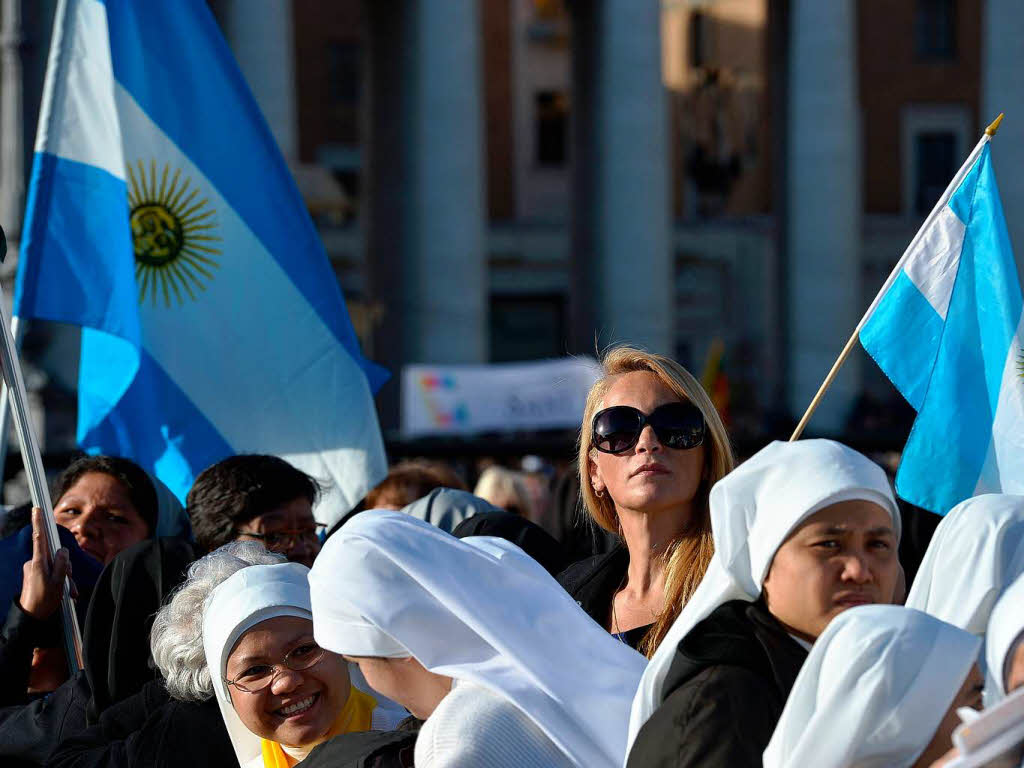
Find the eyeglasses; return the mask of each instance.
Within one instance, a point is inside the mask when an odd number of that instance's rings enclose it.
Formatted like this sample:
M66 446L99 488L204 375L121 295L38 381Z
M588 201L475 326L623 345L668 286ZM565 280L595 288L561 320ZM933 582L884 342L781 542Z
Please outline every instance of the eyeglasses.
M319 533L328 526L318 523L315 527L301 529L273 531L265 533L261 533L242 530L236 530L236 535L243 535L261 541L268 550L289 550L300 542L310 543L314 541L319 542Z
M603 453L618 454L635 447L645 426L650 425L661 444L674 449L692 449L701 445L705 437L706 425L702 412L691 402L674 402L659 406L648 415L637 409L629 406L614 406L598 412L594 417L592 425L592 441L595 448Z
M301 671L309 669L318 663L324 658L326 651L315 643L305 643L288 652L278 665L268 665L264 664L251 666L232 680L227 679L223 681L229 686L234 686L237 690L248 693L256 693L270 686L280 673L287 669L293 671Z

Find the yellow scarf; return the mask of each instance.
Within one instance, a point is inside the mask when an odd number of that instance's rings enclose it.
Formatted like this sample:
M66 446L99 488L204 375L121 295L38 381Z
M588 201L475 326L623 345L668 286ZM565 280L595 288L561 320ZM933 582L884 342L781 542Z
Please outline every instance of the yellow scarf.
M373 697L351 686L348 700L330 730L317 744L341 734L365 731L370 730L372 713L377 703ZM286 754L280 744L266 739L261 739L262 752L264 768L294 768L298 761Z

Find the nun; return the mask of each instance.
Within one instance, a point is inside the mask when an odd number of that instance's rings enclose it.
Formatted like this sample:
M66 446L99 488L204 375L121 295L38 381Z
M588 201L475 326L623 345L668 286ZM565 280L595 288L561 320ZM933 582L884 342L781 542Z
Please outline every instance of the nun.
M290 768L303 760L315 746L339 734L391 728L398 722L377 706L377 699L352 685L347 664L342 657L319 646L313 637L307 568L299 563L279 563L271 565L255 565L236 571L212 591L203 610L203 646L217 701L241 768Z
M991 706L1005 698L1008 694L1024 686L1024 576L1020 576L1005 591L992 610L985 640L985 655L987 674L985 695L987 705Z
M906 601L906 606L925 612L983 638L995 603L1004 590L1024 572L1024 496L985 494L967 500L953 507L937 527Z
M761 766L761 757L811 645L837 615L856 605L893 602L901 572L897 555L900 533L899 511L883 469L844 445L824 439L772 443L717 483L709 496L715 553L705 576L645 671L631 710L629 767L682 766Z
M981 709L983 679L976 663L982 642L978 637L924 613L900 606L865 606L851 610L834 620L815 644L800 673L764 756L764 768L856 768L862 766L885 766L889 768L928 768L952 749L952 732L960 721L956 711L962 707Z
M416 768L477 765L495 768L619 768L624 760L629 706L646 662L641 655L613 638L594 622L540 565L507 540L486 537L456 538L433 526L398 512L360 513L327 541L309 576L316 643L359 664L371 687L403 704L424 723L414 747Z

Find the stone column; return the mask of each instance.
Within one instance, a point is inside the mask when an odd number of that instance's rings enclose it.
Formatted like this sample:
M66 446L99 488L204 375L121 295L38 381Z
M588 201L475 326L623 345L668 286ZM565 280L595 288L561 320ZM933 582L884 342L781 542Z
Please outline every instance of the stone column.
M407 111L409 167L405 212L408 238L402 276L405 296L403 310L407 362L485 362L488 358L488 294L484 228L485 218L482 68L480 11L477 0L421 0L404 8L412 16L412 57L407 60L410 88Z
M1024 174L1020 173L1024 165L1024 88L1021 84L1021 68L1024 64L1024 49L1020 46L1024 36L1024 10L1017 0L986 0L983 7L982 50L982 90L980 124L981 129L1001 112L1007 115L992 145L992 156L1010 236L1020 274L1024 274Z
M226 37L243 74L285 158L293 162L298 156L298 125L296 101L295 49L291 0L221 0L216 8Z
M619 341L642 345L653 351L673 355L675 275L670 240L669 165L666 99L661 72L661 8L656 0L597 0L571 3L573 22L573 184L572 265L574 288L572 319L574 346L581 351L592 351L596 333L600 345ZM584 285L590 299L577 295Z
M852 332L861 312L861 193L860 114L857 93L856 21L854 0L791 0L787 185L789 345L789 407L794 418L800 418ZM835 433L842 429L860 387L859 365L855 355L849 359L810 423L810 432Z

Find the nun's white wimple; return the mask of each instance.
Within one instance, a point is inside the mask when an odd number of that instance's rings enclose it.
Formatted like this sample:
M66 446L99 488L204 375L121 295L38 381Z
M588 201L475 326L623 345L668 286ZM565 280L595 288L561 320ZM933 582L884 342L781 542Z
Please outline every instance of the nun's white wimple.
M764 757L764 768L846 768L850 766L885 766L889 768L909 768L927 747L976 660L982 642L979 638L922 612L899 606L876 605L853 608L836 617L815 643L798 676Z
M901 530L900 514L884 471L863 455L829 439L771 443L716 484L710 492L710 512L715 552L704 578L662 642L643 675L632 706L629 731L630 747L639 731L662 701L662 687L679 643L693 627L725 602L738 599L753 601L759 597L765 577L778 548L804 519L830 505L855 499L876 503L890 514L897 541Z
M219 707L240 764L244 767L261 756L261 740L244 725L233 708L228 687L224 681L228 658L239 638L247 631L260 622L280 616L292 616L311 619L307 567L294 563L281 563L270 565L254 565L239 570L217 587L206 601L203 620L203 640L206 657Z
M1024 634L1024 575L1021 575L1005 590L992 611L986 635L986 664L988 674L985 693L986 705L990 706L1007 696L1006 683L1007 665L1013 651Z
M908 596L906 605L930 614L980 637L984 637L992 609L1005 588L1024 572L1024 496L986 494L969 499L955 506L943 519L936 529Z
M629 706L645 663L643 657L600 628L543 568L514 545L501 539L475 537L459 540L433 526L402 513L381 511L357 515L326 542L310 574L315 639L322 647L350 656L412 656L431 672L482 685L523 711L578 767L618 768L624 760Z

